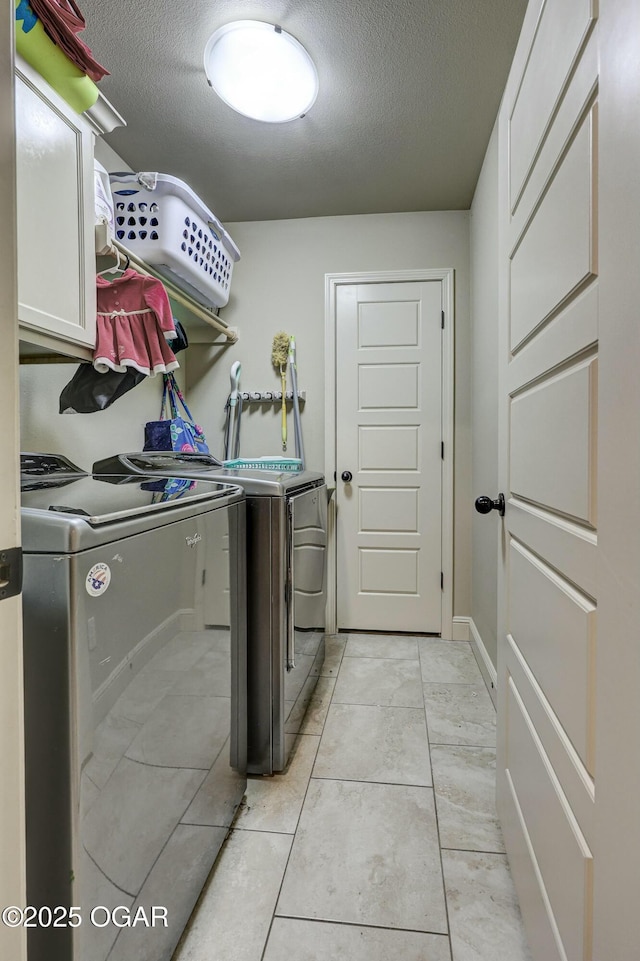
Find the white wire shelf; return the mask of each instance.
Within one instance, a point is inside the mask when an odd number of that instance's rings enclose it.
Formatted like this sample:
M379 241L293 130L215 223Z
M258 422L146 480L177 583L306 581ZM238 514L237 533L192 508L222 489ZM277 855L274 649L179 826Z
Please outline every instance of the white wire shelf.
M191 315L214 329L224 336L229 343L236 343L238 339L238 334L236 330L230 327L216 314L211 310L200 304L168 279L164 274L142 260L117 240L113 239L108 240L106 225L97 224L95 229L96 237L96 255L101 256L113 256L124 255L139 272L160 280L165 288L170 299L175 301L188 310Z

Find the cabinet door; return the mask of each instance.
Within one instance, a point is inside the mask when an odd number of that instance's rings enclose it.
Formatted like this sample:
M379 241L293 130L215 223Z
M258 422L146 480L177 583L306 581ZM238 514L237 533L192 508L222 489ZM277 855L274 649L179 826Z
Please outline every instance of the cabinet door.
M29 332L48 334L72 343L93 346L95 342L95 261L93 231L93 134L86 121L69 107L36 75L19 70L16 79L18 265L18 314L22 338L29 341Z

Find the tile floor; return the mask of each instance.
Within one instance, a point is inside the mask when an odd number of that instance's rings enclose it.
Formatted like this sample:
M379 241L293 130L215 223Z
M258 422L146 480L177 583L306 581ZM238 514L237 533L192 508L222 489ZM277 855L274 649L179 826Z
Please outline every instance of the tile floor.
M289 771L271 778L250 778L245 802L174 957L174 961L381 961L530 961L494 805L495 769L495 712L469 644L426 638L349 634L328 638L325 667L297 740Z

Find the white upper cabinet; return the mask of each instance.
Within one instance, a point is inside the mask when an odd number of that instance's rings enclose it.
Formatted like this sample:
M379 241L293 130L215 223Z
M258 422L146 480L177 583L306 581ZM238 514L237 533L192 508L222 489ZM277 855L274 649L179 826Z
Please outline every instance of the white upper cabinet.
M86 350L95 344L95 255L94 232L94 135L114 127L120 120L101 99L97 107L102 116L107 116L106 128L88 114L79 115L29 66L17 57L16 76L17 203L18 241L18 314L21 340L46 346L75 345Z

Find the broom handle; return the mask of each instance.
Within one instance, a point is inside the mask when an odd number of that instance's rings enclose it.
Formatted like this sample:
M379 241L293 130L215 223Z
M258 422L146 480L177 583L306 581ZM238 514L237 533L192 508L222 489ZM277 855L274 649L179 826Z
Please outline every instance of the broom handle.
M297 380L297 368L295 362L290 363L290 368L293 402L294 430L296 452L296 457L300 459L302 463L301 465L304 470L305 466L305 458L300 415Z
M282 399L282 405L281 409L282 419L282 448L284 452L287 448L287 422L286 399L286 367L281 365L281 377Z

